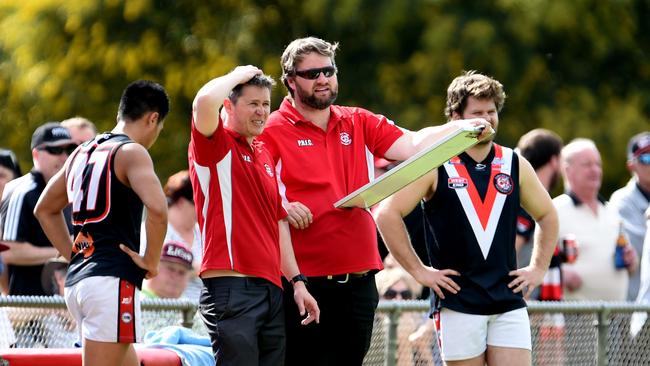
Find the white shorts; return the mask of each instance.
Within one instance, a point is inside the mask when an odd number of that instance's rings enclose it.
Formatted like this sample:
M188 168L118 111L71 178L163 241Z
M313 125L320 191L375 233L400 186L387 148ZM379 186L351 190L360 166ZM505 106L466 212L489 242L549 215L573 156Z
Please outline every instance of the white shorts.
M65 287L64 295L66 304L77 324L81 338L101 342L124 343L135 343L141 339L140 291L133 285L127 281L116 277L104 276L96 276L83 279L71 287Z
M439 319L436 324L440 345L443 360L448 361L471 359L484 353L488 345L500 347L531 349L531 339L530 324L526 307L500 314L490 315L479 315L462 313L443 308L439 315Z

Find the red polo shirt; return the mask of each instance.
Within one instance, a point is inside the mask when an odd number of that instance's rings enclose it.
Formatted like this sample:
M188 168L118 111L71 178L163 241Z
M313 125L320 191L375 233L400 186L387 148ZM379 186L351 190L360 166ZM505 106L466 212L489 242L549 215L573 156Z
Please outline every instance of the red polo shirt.
M369 182L374 173L374 156L382 157L403 132L384 117L360 108L330 106L331 113L326 132L305 118L285 99L278 110L270 115L266 128L261 137L274 159L282 199L289 202L298 201L306 205L314 216L313 223L305 230L290 228L296 258L301 271L308 276L322 276L383 268L378 252L375 224L369 212L363 209L336 209L333 205L336 201Z
M201 273L207 270L232 270L249 275L264 278L281 287L281 280L278 221L286 217L279 194L271 156L260 142L254 141L252 149L244 137L224 127L220 119L219 126L211 138L206 138L195 127L192 120L191 139L188 150L189 168L198 220L202 235L203 247L203 255Z

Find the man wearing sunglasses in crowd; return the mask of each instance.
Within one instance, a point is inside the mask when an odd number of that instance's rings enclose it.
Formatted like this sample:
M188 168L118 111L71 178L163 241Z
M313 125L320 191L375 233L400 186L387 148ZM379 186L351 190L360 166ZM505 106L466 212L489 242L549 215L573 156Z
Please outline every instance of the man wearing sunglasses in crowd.
M649 258L643 258L643 248L644 238L647 230L645 212L649 208L650 196L650 132L646 131L635 135L629 140L627 150L628 157L627 164L628 170L632 173L632 177L626 185L613 193L609 202L618 211L623 223L623 229L629 239L630 243L640 256L639 262L643 265L644 260L650 266ZM640 278L640 270L630 274L627 297L628 302L636 300L639 292Z
M11 248L1 254L8 268L9 280L9 295L46 295L40 280L44 263L49 259L57 256L58 252L47 238L33 212L39 197L48 182L63 165L68 156L76 147L68 129L62 126L57 122L49 122L38 127L32 135L31 146L34 167L29 173L8 183L5 188L0 206L0 228L2 242ZM69 232L72 232L69 206L64 212Z
M296 259L303 273L284 282L285 310L287 333L287 365L299 365L308 360L311 365L361 365L370 343L378 295L373 274L383 268L378 251L375 224L369 212L361 208L335 209L333 203L372 180L374 157L396 160L405 160L459 125L478 125L490 127L484 119L468 120L414 132L402 130L385 117L361 108L333 105L338 93L337 69L334 57L339 44L312 37L293 40L286 48L281 58L282 80L289 93L278 110L270 115L266 128L261 137L273 158L284 206L287 212ZM292 283L304 281L321 308L321 322L301 326L293 299Z

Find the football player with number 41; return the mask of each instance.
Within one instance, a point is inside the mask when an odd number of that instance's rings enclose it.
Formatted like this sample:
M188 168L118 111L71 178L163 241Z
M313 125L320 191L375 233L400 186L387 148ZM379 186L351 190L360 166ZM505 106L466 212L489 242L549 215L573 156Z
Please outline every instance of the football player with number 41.
M169 110L169 99L163 87L154 82L140 80L129 85L122 94L115 128L110 132L100 134L79 146L70 156L63 167L48 183L35 208L35 213L49 239L64 258L70 262L65 284L65 298L68 309L75 319L83 342L83 365L139 365L133 345L141 336L139 290L145 277L150 278L156 275L167 224L167 203L147 149L153 145L163 127L163 121ZM140 227L144 205L146 209L146 236L148 244L144 255L140 255ZM74 229L74 242L66 229L62 211L68 204L72 205L72 218Z

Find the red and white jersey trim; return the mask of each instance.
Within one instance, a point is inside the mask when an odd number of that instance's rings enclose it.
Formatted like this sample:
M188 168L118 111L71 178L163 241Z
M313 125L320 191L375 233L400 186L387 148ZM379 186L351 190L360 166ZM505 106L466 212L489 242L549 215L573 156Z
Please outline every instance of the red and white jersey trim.
M218 179L218 183L220 187L222 207L226 241L228 250L229 260L231 269L234 269L234 265L232 251L232 193L232 151L230 151L216 164L216 168ZM210 202L209 190L210 182L210 168L205 166L200 165L194 160L194 165L202 193L205 198L201 210L204 220L208 214L208 209ZM201 232L202 242L206 242L206 229L207 225L203 225L203 228Z
M447 162L444 166L447 173L450 178L465 178L468 183L467 189L454 189L457 195L479 245L484 258L487 259L501 214L507 195L500 192L495 188L494 178L496 174L503 173L509 175L511 174L512 159L512 150L495 144L495 157L491 165L491 176L488 185L488 189L485 197L485 201L481 200L480 196L465 166L464 165Z

